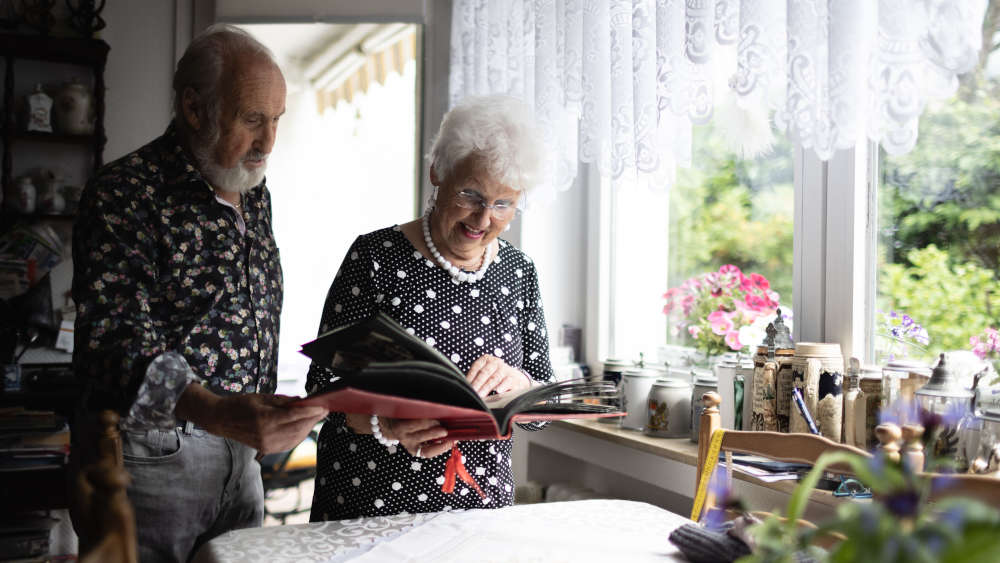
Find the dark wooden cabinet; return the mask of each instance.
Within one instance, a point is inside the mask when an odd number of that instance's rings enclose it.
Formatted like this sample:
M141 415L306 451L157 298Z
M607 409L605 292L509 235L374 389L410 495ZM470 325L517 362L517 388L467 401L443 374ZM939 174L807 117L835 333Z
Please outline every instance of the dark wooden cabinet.
M107 43L99 39L11 34L0 34L0 54L5 60L1 138L2 142L2 167L0 171L0 182L5 194L10 194L14 180L15 146L34 143L38 150L44 150L46 145L74 145L89 151L92 162L91 172L97 170L103 163L103 152L106 141L104 125L105 107L105 91L104 74L109 47ZM18 61L66 64L84 67L92 73L92 96L95 113L94 133L87 135L71 135L57 132L50 133L24 130L18 118L20 103L18 92L20 87ZM55 218L61 215L34 214L38 218Z

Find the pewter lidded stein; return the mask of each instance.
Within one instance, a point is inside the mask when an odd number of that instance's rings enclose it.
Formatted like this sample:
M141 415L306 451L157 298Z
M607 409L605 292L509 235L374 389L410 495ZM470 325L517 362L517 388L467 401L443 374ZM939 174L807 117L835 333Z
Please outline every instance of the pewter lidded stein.
M929 381L914 392L919 408L942 417L944 422L934 445L935 456L951 457L962 463L959 448L959 436L962 423L968 423L967 417L970 413L973 391L965 388L946 363L946 356L942 353Z
M778 308L775 320L766 328L767 336L754 357L754 371L750 386L745 392L751 404L750 416L744 418L744 428L753 431L788 431L792 381L792 362L794 354L794 346L787 327L783 322L781 311Z

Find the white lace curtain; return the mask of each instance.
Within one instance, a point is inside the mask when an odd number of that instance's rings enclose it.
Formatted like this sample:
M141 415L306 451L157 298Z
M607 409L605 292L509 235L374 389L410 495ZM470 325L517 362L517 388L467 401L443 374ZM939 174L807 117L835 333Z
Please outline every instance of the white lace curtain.
M957 85L956 76L974 67L981 44L981 26L987 0L454 0L451 44L450 105L469 95L508 93L532 103L552 158L549 189L567 189L575 178L578 161L595 163L615 180L643 180L661 188L671 184L676 166L690 164L692 127L713 118L727 123L735 148L751 155L767 145L771 122L826 160L838 149L852 147L862 135L880 143L891 154L905 153L915 145L919 115L928 99L952 95Z

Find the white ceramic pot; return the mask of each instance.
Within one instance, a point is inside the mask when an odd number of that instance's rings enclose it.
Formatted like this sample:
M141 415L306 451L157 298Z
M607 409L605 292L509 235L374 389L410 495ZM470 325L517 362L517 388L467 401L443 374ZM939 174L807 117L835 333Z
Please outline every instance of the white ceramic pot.
M72 81L64 85L56 94L54 101L54 120L57 129L60 133L78 135L88 135L93 133L95 120L95 109L93 103L93 97L88 87L76 81Z

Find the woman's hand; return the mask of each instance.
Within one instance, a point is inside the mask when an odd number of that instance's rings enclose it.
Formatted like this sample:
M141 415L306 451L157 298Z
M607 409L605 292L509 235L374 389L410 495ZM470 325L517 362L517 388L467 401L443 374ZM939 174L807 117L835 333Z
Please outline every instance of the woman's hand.
M378 417L383 437L389 440L399 440L400 444L412 455L416 457L429 458L435 457L450 450L455 440L445 440L448 431L436 420L430 419L407 420ZM347 424L355 434L372 434L370 419L372 415L352 413L345 415Z
M414 457L431 458L450 451L455 441L445 439L447 431L437 420L429 419L423 419L411 420L380 418L383 434L389 439L397 439L404 448Z
M481 397L485 397L491 392L504 393L510 391L526 389L530 386L530 380L526 374L508 365L501 359L492 355L484 355L477 359L472 365L466 376L469 382Z

